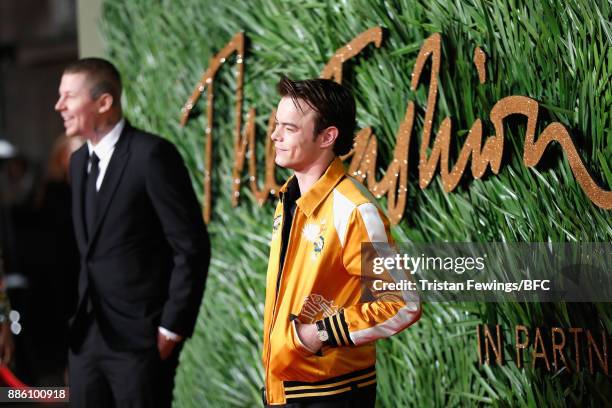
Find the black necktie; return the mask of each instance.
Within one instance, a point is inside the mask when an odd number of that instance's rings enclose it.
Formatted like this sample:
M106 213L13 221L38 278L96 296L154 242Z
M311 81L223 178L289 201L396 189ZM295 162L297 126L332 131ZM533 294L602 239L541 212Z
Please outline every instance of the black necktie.
M96 187L96 183L99 173L99 159L96 154L92 152L89 163L90 163L90 170L87 178L87 182L85 192L85 222L88 236L88 240L93 233L93 231L96 215L96 198L97 192Z

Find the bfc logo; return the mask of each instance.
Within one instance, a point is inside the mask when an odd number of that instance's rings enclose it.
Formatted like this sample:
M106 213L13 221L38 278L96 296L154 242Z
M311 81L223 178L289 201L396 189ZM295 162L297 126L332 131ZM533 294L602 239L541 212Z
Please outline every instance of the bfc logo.
M339 309L334 303L333 300L329 300L318 294L311 294L305 298L304 303L300 312L300 321L303 323L312 323L319 319L333 315L337 313Z

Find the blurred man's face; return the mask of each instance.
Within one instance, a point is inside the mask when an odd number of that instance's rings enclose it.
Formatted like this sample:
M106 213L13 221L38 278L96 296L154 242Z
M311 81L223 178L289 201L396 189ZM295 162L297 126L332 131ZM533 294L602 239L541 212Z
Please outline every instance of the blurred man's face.
M87 77L85 73L66 73L62 76L59 91L59 98L55 106L55 110L59 112L63 118L66 135L70 137L79 136L89 139L95 136L95 127L100 114L98 103L91 98Z
M274 131L270 136L275 145L276 154L275 159L276 164L282 167L292 169L299 172L305 172L320 156L322 152L318 142L319 138L315 138L314 135L316 112L311 108L303 100L298 100L301 109L297 107L293 100L289 97L283 97L279 103L276 115L276 127Z

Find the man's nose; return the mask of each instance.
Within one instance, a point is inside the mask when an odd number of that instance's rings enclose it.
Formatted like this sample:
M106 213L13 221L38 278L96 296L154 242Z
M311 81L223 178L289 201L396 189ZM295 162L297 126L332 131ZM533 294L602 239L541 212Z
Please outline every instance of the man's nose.
M63 102L62 98L60 96L57 101L54 107L55 110L58 111L62 110L64 105Z
M274 129L270 136L272 141L277 141L279 137L279 131L278 127Z

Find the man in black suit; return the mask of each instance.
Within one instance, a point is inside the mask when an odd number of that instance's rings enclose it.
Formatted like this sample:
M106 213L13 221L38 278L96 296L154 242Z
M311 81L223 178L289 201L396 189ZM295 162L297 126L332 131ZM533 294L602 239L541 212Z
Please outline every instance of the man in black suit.
M88 142L72 155L70 166L74 228L81 257L77 309L71 324L71 349L69 357L71 399L73 407L167 407L171 405L174 376L183 340L192 334L203 294L210 253L208 236L187 171L177 150L170 142L132 127L123 117L121 105L121 79L117 70L108 60L88 58L71 63L64 71L55 108L62 116L67 136L83 136Z

